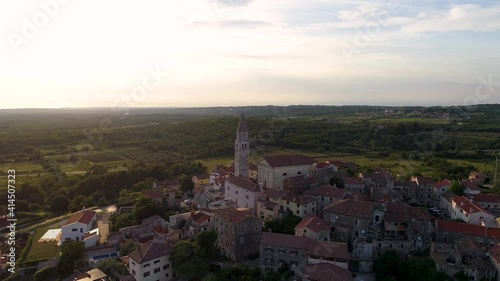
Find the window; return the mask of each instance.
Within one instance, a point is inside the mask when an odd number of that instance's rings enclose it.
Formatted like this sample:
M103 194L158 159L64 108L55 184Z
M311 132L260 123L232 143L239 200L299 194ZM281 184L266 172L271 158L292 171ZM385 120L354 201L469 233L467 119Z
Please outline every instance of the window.
M299 214L299 210L297 210L296 213Z
M335 222L335 216L333 215L331 215L331 221L334 222Z
M257 235L254 236L254 240L256 243L259 239L259 236Z
M136 265L135 262L132 261L132 265L135 266Z
M83 233L83 228L80 228L80 232Z
M303 173L300 171L298 171L297 174L300 175Z
M287 176L287 173L286 172L281 175L283 176Z
M284 264L285 260L284 262L284 259L278 259L278 264Z
M375 217L375 221L378 222L380 221L380 218L377 214Z
M360 220L356 219L356 225L359 226L359 221Z
M150 276L150 272L148 271L147 273L146 271L143 275L143 277L147 277Z
M155 274L159 272L160 272L160 267L156 268L155 267L154 272Z
M285 249L283 248L279 248L278 251L279 254L284 254L285 253Z
M273 261L274 260L270 257L267 257L266 260L267 263L272 263Z
M171 266L168 264L163 266L163 270L165 270L169 268Z
M249 195L245 195L245 198L248 199L249 199Z
M154 260L154 264L160 263L160 260L156 260L155 262Z
M169 273L165 273L167 274L164 276L169 277Z
M291 255L297 255L297 251L295 250L291 250Z
M315 208L312 208L312 212L315 212Z
M151 266L150 265L150 263L146 263L148 264L144 264L143 267L144 268Z
M272 252L272 248L270 247L266 247L266 252Z
M355 235L354 233L355 237L357 237L359 236L359 231L355 231Z
M77 228L73 228L72 230L73 232L77 232L79 230Z
M135 275L136 274L135 270L132 270L132 275Z
M242 227L240 233L243 234L244 234L245 229L243 228Z
M245 238L244 237L240 237L240 244L244 244L245 242Z
M294 266L298 265L297 264L297 261L293 260L292 262L291 260L291 265Z

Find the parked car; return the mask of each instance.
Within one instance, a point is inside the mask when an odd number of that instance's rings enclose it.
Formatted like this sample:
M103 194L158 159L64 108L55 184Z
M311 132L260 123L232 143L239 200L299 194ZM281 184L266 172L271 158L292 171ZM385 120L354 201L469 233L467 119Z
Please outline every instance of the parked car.
M191 199L187 199L183 201L185 202L184 203L189 205L190 204L194 203L193 202L193 200Z

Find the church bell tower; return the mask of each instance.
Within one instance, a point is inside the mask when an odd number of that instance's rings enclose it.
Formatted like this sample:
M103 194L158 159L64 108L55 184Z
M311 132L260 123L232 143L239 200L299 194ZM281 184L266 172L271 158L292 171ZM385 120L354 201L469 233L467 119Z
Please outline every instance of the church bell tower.
M248 130L245 119L242 113L239 123L236 134L235 147L235 176L245 178L249 178L249 150L250 152L249 143Z

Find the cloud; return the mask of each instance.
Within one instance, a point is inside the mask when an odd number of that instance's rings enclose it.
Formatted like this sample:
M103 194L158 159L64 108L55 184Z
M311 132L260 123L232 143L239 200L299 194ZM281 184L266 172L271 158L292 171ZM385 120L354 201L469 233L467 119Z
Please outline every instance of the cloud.
M232 7L238 7L245 6L254 1L252 0L216 0L216 2Z

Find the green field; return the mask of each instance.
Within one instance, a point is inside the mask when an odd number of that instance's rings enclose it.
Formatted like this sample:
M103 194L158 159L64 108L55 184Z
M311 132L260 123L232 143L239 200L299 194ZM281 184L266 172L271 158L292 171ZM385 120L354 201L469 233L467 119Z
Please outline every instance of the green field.
M59 254L60 250L56 242L39 243L37 242L43 235L46 231L57 227L51 226L44 226L42 227L38 227L33 235L33 241L31 247L28 252L27 258L27 262L36 261L40 261L49 259L55 257Z

